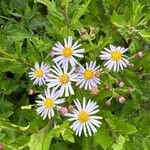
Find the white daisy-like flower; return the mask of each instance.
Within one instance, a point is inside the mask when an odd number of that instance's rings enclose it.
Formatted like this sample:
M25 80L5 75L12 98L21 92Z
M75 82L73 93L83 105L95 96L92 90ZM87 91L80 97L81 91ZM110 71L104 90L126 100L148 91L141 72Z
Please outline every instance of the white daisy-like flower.
M101 122L98 120L103 118L102 117L93 115L96 114L98 112L99 112L98 106L96 102L89 100L86 104L86 100L87 99L83 98L83 103L82 107L81 104L79 100L78 99L74 101L75 105L77 109L74 109L72 113L67 113L66 116L71 117L67 120L72 121L76 121L69 127L72 128L75 132L75 134L81 136L82 131L84 132L85 136L91 136L93 132L94 133L98 131L97 130L96 127L100 127Z
M99 71L99 66L96 66L96 61L91 61L88 63L86 63L86 68L84 68L81 64L79 70L77 73L78 77L77 75L78 81L76 85L78 86L79 84L79 88L83 88L81 87L85 86L85 90L90 89L91 91L92 87L97 87L97 84L101 83L100 82L100 80L98 76L97 75L100 70Z
M123 47L119 47L121 46L115 47L117 46L110 45L110 49L106 48L105 49L104 47L105 51L102 51L100 57L101 60L107 60L107 62L103 65L110 70L113 69L113 71L117 71L118 72L121 67L122 71L125 66L126 68L128 63L129 63L127 59L126 60L127 56L123 54L129 49L127 47L126 49Z
M45 65L42 61L41 66L40 66L38 62L35 62L34 68L31 68L31 72L28 73L30 78L32 79L30 80L34 80L34 83L32 83L40 86L46 83L45 80L48 78L47 75L50 71L50 67L46 64Z
M78 64L77 60L74 58L77 57L82 58L83 56L83 54L82 54L85 50L81 48L78 48L82 45L80 43L78 46L78 41L76 41L73 45L73 41L71 36L69 36L67 41L64 37L64 45L63 45L59 42L56 43L54 48L53 46L52 49L55 52L53 52L55 56L56 57L52 60L56 63L58 63L58 64L63 66L64 67L68 66L69 62L73 68L76 64Z
M78 79L77 79L75 74L74 73L75 68L73 68L69 73L68 71L68 67L64 67L63 70L61 68L57 63L55 67L53 64L53 68L50 68L51 74L48 74L49 79L45 80L47 81L47 86L50 88L54 87L55 89L59 89L60 91L60 98L65 92L65 97L67 97L70 95L68 94L74 95L74 91L71 84L73 83L71 82L77 82Z
M59 107L58 104L62 104L65 100L64 98L59 98L60 94L59 96L59 92L54 89L50 90L48 87L46 91L45 89L45 96L41 95L43 94L38 95L39 98L43 100L37 100L36 102L39 107L38 107L36 111L37 111L38 114L41 114L41 116L44 120L47 116L50 120L53 116L54 118L54 110L53 108L57 106L59 109L60 105Z

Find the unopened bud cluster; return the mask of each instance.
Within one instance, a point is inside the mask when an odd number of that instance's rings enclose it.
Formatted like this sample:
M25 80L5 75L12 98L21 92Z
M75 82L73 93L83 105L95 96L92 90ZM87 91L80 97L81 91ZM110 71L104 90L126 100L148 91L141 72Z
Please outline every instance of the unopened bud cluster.
M140 51L135 54L136 58L142 58L144 54L142 53L144 52Z
M110 106L111 104L111 99L107 100L106 99L106 103L105 101L106 106Z
M118 98L117 96L117 100L120 104L124 104L126 100L125 97L121 96L119 96Z
M106 84L104 88L105 91L106 89L106 91L110 90L110 85L108 84Z
M95 39L96 35L96 28L92 27L90 27L90 31L88 33L87 29L83 28L80 29L79 33L82 40L87 40L88 39L92 40Z
M99 88L97 87L92 87L91 92L91 94L96 95L100 92Z
M120 87L120 88L124 87L125 83L123 81L119 80L118 80L116 84L118 84L116 85Z
M55 56L55 52L52 50L51 49L50 56L53 57Z
M129 95L130 94L134 92L134 89L129 87L128 90Z
M66 113L67 115L68 111L67 107L61 107L60 109L59 107L59 111L64 117Z

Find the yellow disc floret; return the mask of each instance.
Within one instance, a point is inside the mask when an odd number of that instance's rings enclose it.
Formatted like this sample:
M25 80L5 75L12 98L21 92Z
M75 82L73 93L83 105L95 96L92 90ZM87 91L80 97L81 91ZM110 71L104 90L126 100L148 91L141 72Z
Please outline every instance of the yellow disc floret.
M94 72L93 71L89 69L90 70L86 70L83 74L86 80L92 79L94 76Z
M67 58L71 57L73 52L71 48L67 47L63 49L63 56Z
M44 73L43 74L43 70L41 69L37 69L35 72L35 77L38 78L42 78Z
M87 112L83 111L81 111L78 116L78 120L82 123L86 123L89 119L89 114Z
M122 53L121 52L116 50L116 51L111 52L111 59L115 61L117 61L121 59L122 57Z
M44 104L45 108L47 108L48 109L53 107L54 106L54 102L51 98L47 98L44 100Z
M62 74L59 78L61 84L66 84L69 80L69 76L65 74L63 76Z

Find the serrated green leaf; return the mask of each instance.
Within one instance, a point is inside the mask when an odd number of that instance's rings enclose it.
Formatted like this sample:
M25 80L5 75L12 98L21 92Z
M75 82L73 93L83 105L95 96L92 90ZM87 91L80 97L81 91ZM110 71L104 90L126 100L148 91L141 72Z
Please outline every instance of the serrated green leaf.
M136 128L132 125L128 123L126 123L122 120L119 120L121 119L114 117L116 118L106 118L106 120L110 125L110 126L119 132L123 134L132 134L136 132L137 132Z
M125 150L123 144L124 146L125 140L125 138L121 135L117 138L116 143L113 144L112 147L113 150Z
M14 112L12 111L8 111L6 112L0 113L0 118L3 119L9 118Z
M112 24L113 24L118 27L122 28L125 24L125 22L123 18L123 16L119 15L114 11L111 19Z
M105 128L101 127L96 134L95 133L93 139L94 137L94 143L96 143L100 145L104 150L108 149L111 145L113 141L113 139L109 134L108 130L107 130L105 126Z
M73 22L77 20L84 14L87 9L88 5L90 4L91 0L87 0L84 4L82 4L78 11L74 16L72 20L73 20Z
M56 141L56 143L52 144L52 147L51 145L50 150L56 150L54 149L61 150L69 150L68 145L65 143Z
M26 38L27 38L31 37L30 33L26 31L26 30L19 26L15 25L8 25L10 26L6 26L6 27L3 34L6 34L4 35L8 38L10 38L10 40L15 41L21 41L25 39Z
M46 150L49 149L50 145L51 145L51 141L54 135L53 136L53 132L48 132L45 136L43 140L42 146L42 150Z
M37 133L32 134L32 135L31 137L28 145L31 150L39 150L37 149L44 150L48 150L50 146L52 138L54 137L53 130L50 131L49 129L45 129L49 127L49 123L47 126Z
M116 131L123 135L133 134L133 133L137 132L137 131L136 127L127 122L126 122L123 120L115 116L108 112L104 112L104 114L103 114L105 118L105 119L110 126L115 130L118 130Z
M62 136L65 141L70 141L68 142L74 143L75 142L73 134L73 131L70 129L66 129L62 135Z
M42 144L45 134L41 133L37 134L35 134L31 135L31 137L28 145L30 149L31 150L40 150L38 149L42 150Z
M91 148L91 140L89 138L85 137L83 137L81 141L82 143L81 142L82 146L82 150L90 150Z
M47 6L48 9L52 14L60 19L64 18L63 17L63 15L57 10L56 3L54 1L44 0L34 0L34 2L36 2L37 4L37 2L41 3L46 6Z

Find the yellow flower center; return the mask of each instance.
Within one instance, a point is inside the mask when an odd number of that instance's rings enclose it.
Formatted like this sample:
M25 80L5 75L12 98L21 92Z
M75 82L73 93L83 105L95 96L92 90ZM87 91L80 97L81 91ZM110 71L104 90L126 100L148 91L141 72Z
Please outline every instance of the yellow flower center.
M63 51L63 56L67 58L71 57L73 52L71 48L67 47L68 48L64 48Z
M111 52L111 59L115 61L117 61L121 59L122 55L122 53L121 52L116 50L116 51Z
M78 120L82 123L86 123L89 119L89 114L87 112L83 111L81 111L78 116Z
M37 69L35 72L36 79L37 78L42 78L44 73L43 73L42 69Z
M44 104L45 108L49 109L49 108L53 107L54 103L54 102L51 98L47 98L44 100Z
M83 74L86 80L92 79L94 76L94 72L91 70L86 70Z
M59 78L61 84L66 84L69 80L69 76L65 74L63 76L62 74Z

